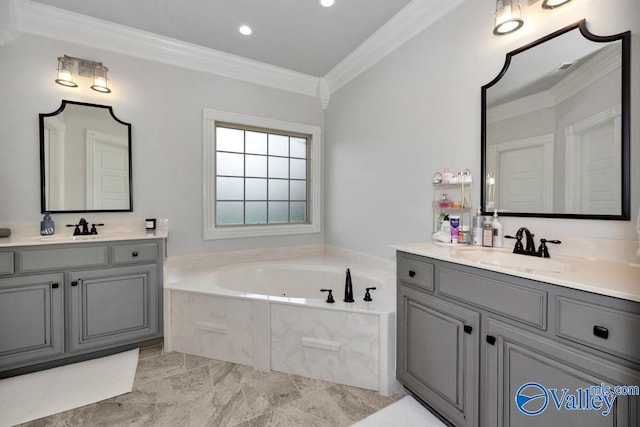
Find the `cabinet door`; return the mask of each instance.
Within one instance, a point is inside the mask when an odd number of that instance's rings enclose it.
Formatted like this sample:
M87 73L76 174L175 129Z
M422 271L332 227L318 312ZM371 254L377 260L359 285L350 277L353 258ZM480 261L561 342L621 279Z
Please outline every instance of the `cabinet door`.
M603 396L596 396L602 384L611 386L624 385L640 385L640 372L632 370L578 351L555 342L514 328L489 318L487 322L487 335L493 344L487 344L487 412L486 425L500 427L569 426L591 427L638 426L638 396L608 396L612 408L607 414Z
M158 265L147 265L142 266L74 272L69 274L70 304L70 334L69 344L72 351L78 351L131 343L160 335Z
M0 280L0 370L9 369L27 364L34 360L43 360L63 353L64 349L63 327L64 323L63 301L63 274L49 274Z
M478 330L479 314L453 304L443 301L399 283L398 290L398 314L397 379L414 393L457 426L478 426L477 408L479 383L478 382Z

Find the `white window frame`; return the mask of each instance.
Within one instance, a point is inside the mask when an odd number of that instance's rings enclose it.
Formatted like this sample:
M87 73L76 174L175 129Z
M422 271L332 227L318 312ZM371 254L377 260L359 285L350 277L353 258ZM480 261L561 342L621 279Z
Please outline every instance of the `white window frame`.
M203 239L207 240L286 235L319 233L321 231L322 193L322 185L321 130L319 126L276 120L263 117L227 112L206 108L203 112ZM216 198L215 194L216 184L216 122L223 122L307 134L311 135L309 190L309 200L308 223L253 225L222 226L216 225Z

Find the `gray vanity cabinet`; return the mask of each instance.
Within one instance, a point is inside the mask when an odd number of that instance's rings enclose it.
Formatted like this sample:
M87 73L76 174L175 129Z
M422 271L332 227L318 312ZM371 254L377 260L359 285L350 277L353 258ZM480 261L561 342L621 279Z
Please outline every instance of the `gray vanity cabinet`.
M398 304L402 306L398 318L398 343L397 376L400 381L420 396L441 413L461 426L477 426L476 401L476 394L478 386L478 372L479 348L477 328L479 321L478 313L440 300L422 291L400 282L398 288Z
M69 307L70 327L70 335L69 346L72 351L103 347L125 341L141 340L159 333L158 314L158 269L156 265L144 266L93 270L73 272L69 274L70 303Z
M638 402L636 397L618 396L612 402L611 413L604 412L606 405L599 410L585 409L594 395L589 387L602 384L617 385L638 385L638 372L605 360L582 353L548 339L523 331L494 319L487 319L486 335L496 338L494 345L487 345L486 361L487 373L487 400L486 425L499 427L514 426L538 426L625 427L638 425ZM528 415L518 409L515 402L519 387L531 382L537 383L522 390L523 395L531 396L543 390L538 385L544 387L547 395L523 405L524 409L533 413L541 410L540 414ZM601 405L598 397L594 405Z
M636 427L640 425L640 396L617 396L608 415L594 409L580 410L593 395L592 386L640 386L640 303L633 302L402 252L398 252L397 347L397 379L411 392L434 409L455 426L506 427L568 426L603 427ZM542 408L545 398L547 406L537 414L525 414Z
M139 342L162 337L162 277L164 257L164 239L146 239L123 241L41 245L0 248L0 259L4 268L0 273L0 378L102 356L135 347Z
M0 366L10 365L26 361L36 361L43 358L54 357L63 354L64 350L63 315L64 315L63 294L64 278L62 273L4 279L0 281Z

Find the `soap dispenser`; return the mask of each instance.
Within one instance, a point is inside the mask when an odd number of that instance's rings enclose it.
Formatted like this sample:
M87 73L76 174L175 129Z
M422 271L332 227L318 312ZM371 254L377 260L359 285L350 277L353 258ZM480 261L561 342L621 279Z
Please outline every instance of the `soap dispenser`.
M41 235L46 236L53 235L55 231L55 224L54 222L51 218L50 213L46 212L43 219L40 224L40 233Z
M497 210L494 210L492 225L493 229L493 247L499 248L503 248L503 228L501 223L499 222L498 217Z

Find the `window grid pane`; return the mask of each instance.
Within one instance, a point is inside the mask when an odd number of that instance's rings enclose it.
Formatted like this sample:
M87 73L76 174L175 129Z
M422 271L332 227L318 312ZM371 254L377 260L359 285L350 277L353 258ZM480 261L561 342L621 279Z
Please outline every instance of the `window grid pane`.
M216 225L238 225L308 223L308 210L307 189L309 168L308 163L308 138L264 131L233 125L233 127L216 126ZM224 140L227 135L230 140Z

